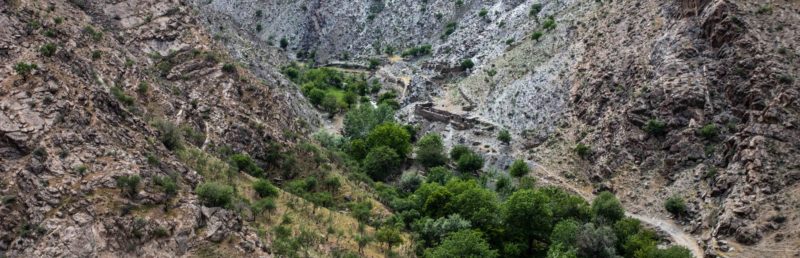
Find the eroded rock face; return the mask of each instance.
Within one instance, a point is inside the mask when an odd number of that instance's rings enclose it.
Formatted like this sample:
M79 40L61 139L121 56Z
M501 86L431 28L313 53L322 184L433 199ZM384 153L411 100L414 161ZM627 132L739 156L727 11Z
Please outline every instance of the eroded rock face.
M0 123L0 256L19 257L107 257L130 256L166 257L190 255L204 246L235 238L231 250L241 256L265 256L266 247L250 228L243 225L240 214L227 210L205 207L198 202L193 190L204 178L180 161L158 138L162 136L154 121L168 121L194 133L184 141L200 149L226 145L237 152L246 152L266 163L266 154L292 142L283 133L289 131L302 133L315 127L318 115L301 100L299 93L271 67L259 70L259 78L245 68L221 69L227 63L236 63L196 20L191 6L182 1L14 1L0 6ZM167 195L153 182L158 175L177 178L179 188L176 194ZM133 193L121 192L117 179L136 174L142 179ZM19 63L36 64L29 72L13 68ZM47 56L39 49L50 43L57 49Z

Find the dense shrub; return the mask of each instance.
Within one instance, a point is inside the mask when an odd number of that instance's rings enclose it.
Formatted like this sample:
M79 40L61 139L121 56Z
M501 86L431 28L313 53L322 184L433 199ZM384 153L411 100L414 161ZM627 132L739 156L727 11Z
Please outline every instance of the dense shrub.
M474 62L470 59L465 59L461 61L460 68L463 70L468 70L474 67Z
M453 173L445 167L439 166L440 167L435 167L430 169L427 174L427 182L430 183L436 183L444 185L445 184L453 177Z
M411 150L410 135L403 127L398 124L392 123L385 123L374 128L366 137L366 141L368 148L372 149L381 146L385 146L391 148L399 157L401 159L405 158Z
M46 43L40 47L40 52L43 56L48 57L49 57L53 56L56 51L57 48L55 44L50 43Z
M424 257L429 258L469 257L474 257L491 258L498 257L498 253L496 250L492 250L487 241L483 238L483 234L481 232L473 230L461 230L447 236L442 243L435 248L431 249L425 253Z
M430 44L426 44L426 45L419 46L410 48L405 50L401 55L403 57L416 57L425 56L431 54L432 50L432 46Z
M621 219L624 218L624 210L619 200L611 193L606 191L599 194L594 200L592 204L592 213L594 217L595 221L600 222L598 223L612 224Z
M370 105L360 105L360 106L347 112L344 119L344 135L353 138L363 138L367 136L367 134L380 124L389 123L394 122L394 110L388 106L382 105L375 108Z
M156 120L153 125L157 128L159 132L159 136L158 138L167 149L172 150L176 150L182 148L183 144L183 137L181 132L177 126L170 122L165 120Z
M450 151L450 158L455 161L459 160L462 155L468 153L472 151L466 146L462 145L455 145Z
M162 191L169 196L173 196L177 193L178 187L176 180L172 177L168 176L156 176L154 179L154 183L158 186L159 186Z
M279 191L277 187L273 186L268 180L262 179L257 179L257 180L253 182L252 187L253 185L253 190L261 197L263 198L268 197L276 197L279 195Z
M23 62L19 62L14 65L14 69L16 73L24 77L25 77L31 73L34 69L38 69L36 64L31 64Z
M251 207L254 213L259 214L263 214L263 212L271 212L277 209L277 206L273 198L262 198L257 201L251 205Z
M719 130L716 124L712 123L710 123L700 128L698 132L700 136L707 139L711 139L715 138L718 134Z
M590 147L589 146L582 143L578 143L574 149L574 150L579 156L584 158L590 155L591 153L592 152Z
M531 6L529 13L530 16L536 16L541 12L542 8L542 4L536 3Z
M365 158L363 166L366 173L374 180L384 180L391 175L398 171L400 166L401 158L392 148L385 146L377 146L379 147L372 148Z
M665 203L665 208L666 210L674 215L679 216L685 213L686 211L686 204L683 198L679 196L675 195L667 199Z
M667 130L666 127L666 123L657 119L651 119L644 125L643 129L647 132L652 135L657 135L655 136L666 134Z
M251 157L245 154L235 154L230 156L229 160L230 165L237 171L243 171L255 177L263 176L263 169L260 168Z
M138 188L141 180L141 177L137 175L124 175L117 178L116 181L117 187L120 188L122 193L131 198L136 196L138 192Z
M111 86L110 91L115 98L119 101L125 105L129 106L133 105L135 101L134 98L126 94L122 89L117 86Z
M500 141L505 144L509 144L512 138L511 135L508 130L501 130L496 138Z
M470 151L470 152L464 154L458 159L457 164L458 171L464 173L471 173L475 172L479 170L483 167L484 161L483 157L478 154L474 152Z
M222 71L228 73L234 73L236 70L236 66L234 64L230 63L225 63L222 67Z
M516 178L522 177L526 175L530 172L530 169L525 161L518 159L512 164L509 170L509 174L514 177L518 177Z
M440 166L446 164L447 158L444 152L444 147L442 139L440 135L436 133L429 133L422 137L417 143L417 148L416 152L417 156L417 160L425 167L433 167Z
M548 17L542 24L542 28L548 31L550 31L556 28L556 23L555 19L551 16L552 17Z
M538 42L541 38L543 36L543 32L539 31L535 31L531 36L531 40L532 38L533 40Z
M196 193L204 205L212 207L224 207L230 204L233 198L234 192L233 187L222 184L215 182L208 182L198 185L196 189L195 188Z

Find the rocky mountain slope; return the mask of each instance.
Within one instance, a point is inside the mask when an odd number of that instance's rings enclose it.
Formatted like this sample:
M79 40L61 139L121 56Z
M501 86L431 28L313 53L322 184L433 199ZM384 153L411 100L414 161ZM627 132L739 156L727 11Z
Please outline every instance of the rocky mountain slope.
M675 219L700 242L708 255L751 257L762 252L783 256L797 255L800 238L798 183L800 176L798 129L798 25L800 5L794 1L681 0L667 1L391 1L365 0L342 3L309 0L288 2L215 0L196 3L213 28L237 43L229 45L284 46L293 58L325 64L346 62L367 65L369 59L379 59L384 65L372 75L402 93L402 119L420 124L425 130L443 132L448 145L467 144L481 148L490 161L486 167L506 168L516 157L525 157L538 168L540 178L568 184L587 191L609 189L616 191L628 206L645 214L667 218L663 203L670 196L680 196L688 201L689 213ZM433 102L436 108L461 117L474 118L478 126L464 131L440 121L430 121L414 112L417 103ZM400 59L391 55L422 44L433 45L430 57ZM498 129L509 129L516 140L509 147L494 139ZM475 67L461 67L462 61L470 59Z
M311 205L292 193L280 191L275 200L281 218L259 215L247 209L209 208L198 199L197 186L207 182L226 182L237 193L233 207L247 206L259 196L248 187L255 178L234 170L226 159L236 152L252 157L268 178L277 182L320 170L345 182L336 198L374 203L373 213L389 215L371 189L338 173L344 164L320 166L321 155L304 140L321 127L339 129L339 122L323 119L279 69L295 61L311 65L331 65L359 71L399 95L399 120L419 126L421 132L441 132L446 146L469 145L487 159L484 172L506 170L517 157L527 160L538 183L559 185L588 199L601 190L615 191L632 215L672 235L674 240L713 257L800 256L800 126L798 36L800 3L789 0L694 0L644 1L506 0L496 1L462 0L248 1L219 0L53 1L9 0L0 2L0 215L0 256L20 257L147 256L269 256L284 247L277 233L265 229L283 228L307 240L307 246L287 246L311 256L332 256L341 249L377 257L384 247L374 242L362 250L363 231L375 232L369 225L355 233L359 223L345 212ZM675 217L663 209L667 199L676 195L687 202L687 212ZM430 45L431 54L402 55L408 50ZM499 130L509 130L513 140L507 145L497 138ZM405 241L402 256L412 255L412 243ZM175 191L167 191L166 177L178 183ZM134 175L138 178L129 192L125 187Z

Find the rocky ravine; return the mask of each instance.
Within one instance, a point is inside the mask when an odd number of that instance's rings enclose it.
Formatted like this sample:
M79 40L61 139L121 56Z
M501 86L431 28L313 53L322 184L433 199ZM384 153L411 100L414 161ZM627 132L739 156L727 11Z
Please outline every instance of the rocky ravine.
M98 257L139 256L166 257L197 254L206 247L224 240L230 254L264 256L267 247L251 228L245 226L240 216L229 210L202 207L192 190L204 177L185 165L159 141L170 131L158 130L160 120L180 125L179 130L193 133L185 140L197 148L210 150L224 144L263 160L274 146L292 145L289 132L302 133L317 125L317 114L302 101L298 92L274 70L262 69L258 78L245 69L225 65L235 63L196 20L193 8L182 1L0 1L0 215L0 257ZM126 175L141 175L142 181L135 200L118 191L114 180ZM173 176L180 187L174 197L162 193L154 181L157 176ZM164 202L169 209L149 209ZM24 71L25 64L36 64L35 68Z
M461 143L481 149L490 160L488 166L505 167L518 156L553 169L569 183L584 189L616 191L629 208L668 219L662 202L675 194L689 201L689 213L675 220L702 243L706 255L749 257L765 253L781 256L798 255L800 243L800 185L800 136L797 45L800 5L795 1L687 0L651 1L466 1L459 7L452 1L388 1L366 0L343 3L310 0L279 3L272 1L216 1L195 3L217 33L236 35L228 47L243 45L275 45L285 37L290 54L301 59L310 56L322 63L346 61L366 64L367 58L382 57L385 64L375 75L379 78L384 74L411 78L409 84L396 86L406 92L401 119L422 124L425 130L441 131L450 145ZM414 114L415 103L434 102L438 108L473 117L490 125L462 131L446 124L428 121ZM433 45L433 56L398 61L383 57L386 46L402 49L427 43ZM497 128L508 128L518 140L506 147L494 140ZM458 66L463 59L471 59L477 66L462 72ZM579 142L591 150L581 158L573 151ZM542 4L539 12L531 16L532 5ZM446 37L447 24L455 24L455 30ZM471 102L476 105L473 111L460 110ZM477 14L484 8L489 12L483 18ZM530 37L536 32L543 32L538 40Z

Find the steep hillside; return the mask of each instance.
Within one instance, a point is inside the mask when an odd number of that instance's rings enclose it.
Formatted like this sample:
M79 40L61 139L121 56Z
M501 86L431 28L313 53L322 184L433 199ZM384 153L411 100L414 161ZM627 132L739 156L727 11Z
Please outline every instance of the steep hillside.
M669 218L664 201L675 195L689 204L687 212L674 219L699 241L708 255L751 257L758 253L796 256L800 238L798 183L798 90L797 28L800 6L794 1L488 1L392 1L364 0L345 4L316 1L273 2L200 1L196 3L212 29L236 42L227 46L272 45L285 48L292 59L325 64L350 64L365 67L374 59L383 65L370 75L401 94L401 120L418 124L423 130L443 133L446 145L466 144L482 151L487 160L486 170L507 168L515 158L527 158L541 181L569 185L581 191L614 190L628 207L648 216ZM432 45L431 55L396 57L404 50L426 44ZM509 129L514 140L509 146L495 138L500 129ZM431 102L439 116L419 111L417 104Z

